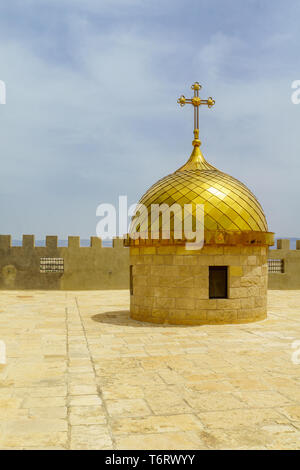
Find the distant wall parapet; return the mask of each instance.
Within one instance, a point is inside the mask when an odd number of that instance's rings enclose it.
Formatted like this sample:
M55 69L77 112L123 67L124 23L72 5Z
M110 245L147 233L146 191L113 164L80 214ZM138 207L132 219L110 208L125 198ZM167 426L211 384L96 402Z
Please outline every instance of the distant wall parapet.
M123 247L123 238L114 238L112 247L102 247L102 240L97 237L90 237L90 247L80 247L80 237L74 236L68 236L68 247L58 247L58 236L46 236L45 246L35 246L35 235L23 235L22 246L12 246L12 240L10 235L0 235L0 289L39 289L72 290L125 289L129 287L129 248Z
M277 272L275 273L269 272L269 280L268 287L269 289L284 290L296 290L300 289L300 240L296 240L296 250L290 249L290 239L277 239L277 249L273 249L269 250L269 259L282 261L282 272Z
M59 247L58 244L58 236L47 235L45 239L45 246L35 246L35 235L23 235L22 240L22 246L16 246L16 248L24 247L29 248L29 247L34 248L84 248L95 247L102 248L102 240L97 237L90 237L90 246L88 247L85 246L81 247L80 244L80 236L68 236L68 247L63 246ZM15 246L12 246L12 239L11 235L0 235L0 248L15 248ZM116 237L113 240L113 248L123 247L123 239ZM108 246L104 248L109 248Z
M129 249L123 246L123 238L114 238L112 247L102 247L102 240L97 237L90 237L90 247L80 246L80 236L68 236L68 246L58 246L58 236L46 236L45 246L35 246L35 235L23 235L22 246L12 246L12 239L10 235L0 235L0 289L16 289L90 290L113 289L129 289ZM269 272L269 289L300 289L300 239L296 243L296 250L290 250L290 239L277 239L277 249L269 249L269 260L282 260L282 272Z

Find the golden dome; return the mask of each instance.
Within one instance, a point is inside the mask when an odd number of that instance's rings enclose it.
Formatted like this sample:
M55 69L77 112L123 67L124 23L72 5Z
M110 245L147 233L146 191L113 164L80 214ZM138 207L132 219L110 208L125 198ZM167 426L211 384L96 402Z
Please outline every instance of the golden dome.
M195 227L195 211L196 204L204 204L204 221L205 243L215 243L217 234L224 234L221 243L230 244L240 243L245 244L273 244L273 234L268 232L267 221L260 203L250 190L240 181L214 167L206 161L199 147L195 147L187 163L171 174L159 180L143 195L139 202L143 206L132 219L133 223L138 216L139 226L134 228L142 234L148 233L148 239L143 241L137 240L128 241L127 245L152 244L150 232L151 222L151 205L156 204L165 204L169 207L178 203L182 208L187 204L192 204L193 227ZM160 241L155 239L154 244L161 243L161 236L159 236ZM171 224L174 216L171 212ZM171 244L175 241L171 235ZM164 244L168 243L164 240Z
M204 204L204 226L205 230L244 231L256 231L267 232L268 228L266 219L261 205L249 189L241 182L207 163L198 147L195 147L194 151L186 164L173 173L163 178L156 183L144 194L139 203L144 205L149 209L152 204L161 204L165 203L169 206L176 203L182 206L186 204Z

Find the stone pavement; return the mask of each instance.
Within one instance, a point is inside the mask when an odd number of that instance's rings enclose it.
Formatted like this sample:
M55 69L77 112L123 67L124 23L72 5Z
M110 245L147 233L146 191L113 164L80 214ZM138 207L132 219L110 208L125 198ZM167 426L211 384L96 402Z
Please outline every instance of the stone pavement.
M300 338L300 291L269 291L268 320L252 324L186 327L154 325L132 321L128 313L129 295L127 291L58 292L50 291L0 291L0 340L5 341L7 349L7 364L0 367L0 449L300 449L300 363L300 352L292 348L292 343Z

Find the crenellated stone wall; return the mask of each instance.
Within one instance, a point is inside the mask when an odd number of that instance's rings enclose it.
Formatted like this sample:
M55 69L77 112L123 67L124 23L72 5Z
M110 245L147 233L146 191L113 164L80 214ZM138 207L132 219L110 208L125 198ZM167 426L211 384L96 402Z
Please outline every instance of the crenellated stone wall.
M296 250L290 250L290 239L277 239L277 249L269 250L268 257L270 259L275 259L283 261L283 273L269 273L269 277L268 286L269 289L284 290L296 290L300 289L300 239L296 243Z
M129 249L123 246L123 239L113 239L113 247L102 247L102 240L96 237L91 237L89 247L80 247L80 237L69 236L68 241L68 247L58 247L58 236L46 236L46 246L42 247L35 246L34 235L24 235L22 246L11 246L11 235L0 235L0 289L39 289L72 290L125 289L129 288ZM63 272L40 272L40 258L63 258L64 268Z
M112 247L102 247L102 241L96 237L91 237L89 247L80 247L80 237L69 236L67 247L58 247L57 236L46 236L46 246L42 247L35 246L34 235L24 235L22 246L11 246L11 235L0 235L0 289L41 289L74 290L121 289L129 288L129 248L123 247L123 239L115 239ZM289 240L281 239L277 241L277 249L269 249L267 258L283 260L283 273L268 273L268 289L300 289L300 239L297 243L296 250L291 250ZM40 259L44 257L64 259L64 273L40 273ZM188 261L189 257L185 257L185 261L178 257L183 266L192 266L193 261ZM238 269L231 267L231 273L232 279L239 277L233 275L234 271L238 274ZM191 272L195 268L185 267L183 269ZM236 286L239 282L236 278L234 287L238 288L246 286ZM157 248L150 247L144 249L150 251ZM164 281L160 278L160 288ZM249 278L241 283L250 282ZM137 282L142 283L143 279ZM219 252L221 247L217 247Z

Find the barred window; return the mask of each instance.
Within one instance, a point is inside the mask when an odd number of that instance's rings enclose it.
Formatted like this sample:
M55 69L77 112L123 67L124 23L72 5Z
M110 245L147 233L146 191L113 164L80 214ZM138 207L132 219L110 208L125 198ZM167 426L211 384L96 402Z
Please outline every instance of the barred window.
M284 271L284 261L280 259L269 259L268 262L268 267L269 273L283 273Z
M40 272L43 273L52 272L50 273L59 272L64 272L64 259L62 258L40 258Z

